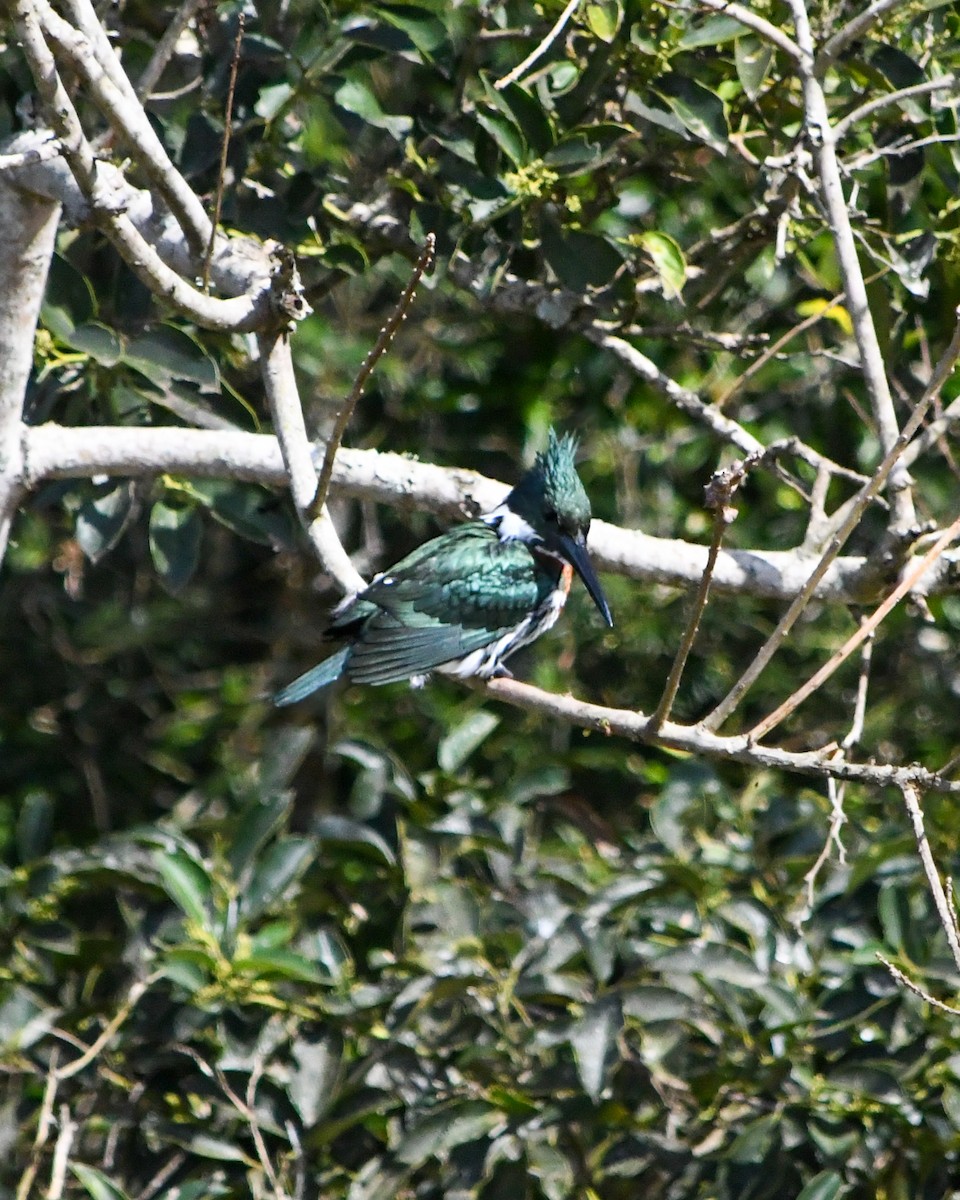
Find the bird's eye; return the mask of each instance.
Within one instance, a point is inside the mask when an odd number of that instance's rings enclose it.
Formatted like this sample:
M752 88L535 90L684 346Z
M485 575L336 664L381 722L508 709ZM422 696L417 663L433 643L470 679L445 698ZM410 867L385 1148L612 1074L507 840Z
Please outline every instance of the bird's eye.
M550 522L557 524L559 524L559 520L558 515L555 509L548 507L545 511L545 518Z

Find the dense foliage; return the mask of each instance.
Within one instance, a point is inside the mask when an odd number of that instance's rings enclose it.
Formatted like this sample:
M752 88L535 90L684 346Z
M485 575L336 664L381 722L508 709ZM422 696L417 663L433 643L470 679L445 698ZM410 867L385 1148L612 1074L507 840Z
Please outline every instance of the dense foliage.
M960 1179L960 1042L956 1015L936 1010L890 978L878 950L948 1000L958 983L898 794L847 788L847 823L808 895L805 877L827 841L831 805L825 783L645 748L504 708L445 679L421 689L339 689L295 711L274 711L267 696L314 660L333 589L320 582L285 496L254 484L170 477L61 480L33 495L18 520L0 595L4 680L0 695L0 1188L106 1200L230 1196L736 1200L941 1200ZM787 57L733 17L682 3L584 2L518 83L494 85L539 44L564 9L560 3L270 3L245 11L221 223L293 248L314 310L292 337L309 427L326 433L429 231L438 235L438 266L358 408L346 441L513 479L551 423L581 435L583 478L598 517L665 537L709 542L702 489L731 448L596 342L609 330L629 336L662 371L768 444L796 437L849 472L830 477L829 508L847 498L880 457L827 218L811 184L800 84ZM950 339L959 296L957 91L928 90L858 115L865 102L957 70L960 28L952 5L893 5L829 67L831 117L854 115L841 143L843 175L880 341L903 417ZM27 410L32 423L268 428L251 340L203 331L156 302L97 231L65 229L51 273ZM547 689L651 712L673 658L688 599L679 590L608 577L615 629L604 630L581 590L556 630L517 660L517 673ZM949 593L885 622L873 653L863 757L941 765L957 752L960 599ZM201 5L147 107L188 181L213 205L239 5ZM712 598L677 702L678 717L694 720L724 695L783 608L745 593ZM774 551L812 540L810 464L788 454L748 479L728 544ZM857 608L815 605L747 698L743 725L770 710L857 626ZM380 570L438 528L426 513L335 497L335 517L362 571ZM787 726L792 747L840 741L852 722L855 662ZM133 79L146 65L175 8L131 0L107 19ZM954 519L957 465L945 436L913 465L920 523ZM0 130L18 130L32 83L12 34L1 56ZM942 870L956 871L955 799L927 797L927 825ZM871 507L850 550L891 555L884 507ZM844 2L811 13L820 44L859 10ZM753 11L789 32L789 8L762 2Z

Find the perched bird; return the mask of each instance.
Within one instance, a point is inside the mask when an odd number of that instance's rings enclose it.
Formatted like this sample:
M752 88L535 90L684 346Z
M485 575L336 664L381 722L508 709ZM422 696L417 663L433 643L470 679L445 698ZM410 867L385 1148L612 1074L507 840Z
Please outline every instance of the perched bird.
M360 593L346 598L333 612L325 637L344 640L344 647L281 690L273 700L279 706L291 704L345 676L350 682L379 685L407 679L419 684L431 670L459 677L510 676L503 660L553 626L565 603L575 569L609 627L614 623L585 544L591 520L591 506L575 467L576 439L570 435L559 437L550 429L548 446L498 508L431 540L379 575Z

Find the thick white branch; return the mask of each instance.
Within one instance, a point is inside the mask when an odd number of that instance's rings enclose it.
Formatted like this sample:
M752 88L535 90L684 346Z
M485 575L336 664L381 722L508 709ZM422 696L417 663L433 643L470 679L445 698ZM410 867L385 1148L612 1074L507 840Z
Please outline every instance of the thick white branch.
M277 487L290 486L277 439L266 435L176 428L63 427L50 424L24 430L25 485L32 489L53 478L83 478L101 474L131 477L164 473L250 481ZM343 448L336 457L332 485L339 494L430 511L452 520L489 510L502 500L509 487L472 471L436 466L397 454ZM600 568L650 583L683 588L699 584L709 548L677 540L659 538L594 520L590 534L590 548ZM817 560L802 551L721 550L711 584L716 592L790 601L808 579ZM889 583L863 557L837 557L818 584L815 597L843 604L861 604L880 597ZM926 575L917 594L927 595L958 590L957 567L951 558ZM323 445L313 448L314 467L318 469L323 457Z
M21 444L21 423L25 393L33 359L34 333L52 253L60 208L56 203L22 195L0 175L0 562L4 555L13 518L23 493L24 477Z
M353 565L341 543L326 506L314 518L311 511L317 488L317 475L312 448L307 436L300 397L296 382L289 340L284 333L260 336L259 346L262 377L297 514L323 566L334 578L344 594L356 594L366 586L365 581Z

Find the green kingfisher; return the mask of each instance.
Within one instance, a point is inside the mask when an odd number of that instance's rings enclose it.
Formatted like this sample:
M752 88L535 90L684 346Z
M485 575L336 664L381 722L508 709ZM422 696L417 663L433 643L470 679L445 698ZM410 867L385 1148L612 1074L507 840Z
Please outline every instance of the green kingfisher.
M418 686L432 670L458 677L510 676L503 660L554 626L564 605L576 570L608 626L613 624L609 607L588 555L586 540L591 521L591 506L575 467L576 439L571 435L557 436L551 428L546 449L499 506L475 520L459 526L425 543L390 569L376 576L365 590L345 598L334 610L325 637L347 643L337 652L295 680L273 697L277 705L289 705L343 677L355 683L380 685L408 679Z

